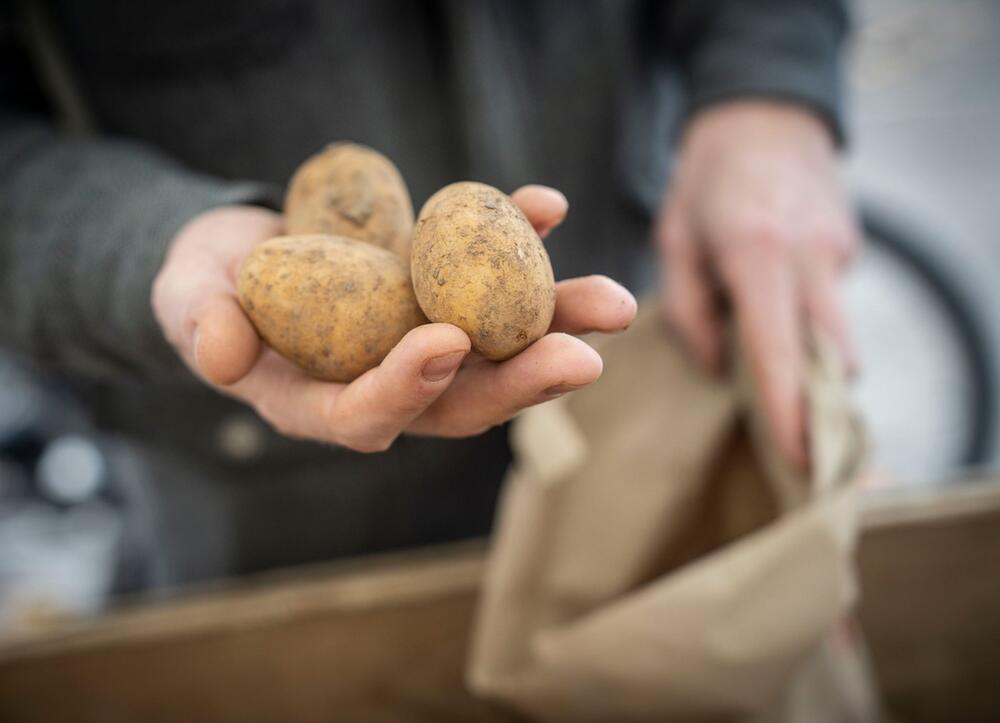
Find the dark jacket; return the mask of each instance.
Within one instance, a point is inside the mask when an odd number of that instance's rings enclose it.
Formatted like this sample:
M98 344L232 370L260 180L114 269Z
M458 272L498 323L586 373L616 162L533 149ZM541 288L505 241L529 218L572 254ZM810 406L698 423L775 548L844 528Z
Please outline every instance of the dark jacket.
M196 384L164 342L150 311L149 287L170 239L184 222L214 205L242 202L280 204L282 188L296 164L331 140L348 139L371 145L394 159L407 179L417 206L437 188L458 179L478 179L508 190L530 181L562 188L572 203L569 219L548 243L558 277L602 271L634 286L642 277L649 213L667 177L671 139L680 118L704 105L739 96L777 97L804 103L822 115L838 135L838 51L845 28L844 8L837 0L678 0L674 2L458 0L280 1L50 0L6 3L0 22L0 342L76 380L104 426L133 436L173 471L155 489L156 524L166 540L190 539L212 526L222 533L168 562L162 579L177 580L474 535L488 529L496 489L509 457L503 429L469 441L401 439L388 453L372 456L279 439L243 408Z

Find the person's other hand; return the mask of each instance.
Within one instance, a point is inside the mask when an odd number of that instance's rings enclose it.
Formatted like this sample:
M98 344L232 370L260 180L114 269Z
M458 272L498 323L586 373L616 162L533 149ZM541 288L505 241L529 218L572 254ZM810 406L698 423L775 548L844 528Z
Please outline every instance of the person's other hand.
M732 302L740 337L761 390L766 413L780 452L789 463L801 470L808 465L802 382L802 346L805 323L811 323L827 332L839 346L849 370L857 363L840 297L839 278L858 247L858 230L840 178L837 156L829 130L809 111L776 102L735 101L704 110L693 118L682 141L675 175L657 221L655 235L661 253L664 313L695 355L708 369L719 370L723 360L718 290Z
M222 392L244 401L280 432L288 436L334 443L362 452L383 451L403 432L450 437L473 436L514 416L521 410L591 384L601 375L602 362L596 351L572 334L621 331L632 322L637 304L629 292L606 277L595 276L572 279L558 283L555 316L549 333L510 360L495 364L471 353L467 334L451 324L428 324L410 331L379 365L349 384L326 383L312 378L262 344L236 298L236 279L241 263L256 244L282 233L281 216L265 209L238 206L215 209L193 219L176 236L152 288L152 307L167 339L194 373ZM568 208L563 195L548 187L526 186L512 196L543 237L561 222Z

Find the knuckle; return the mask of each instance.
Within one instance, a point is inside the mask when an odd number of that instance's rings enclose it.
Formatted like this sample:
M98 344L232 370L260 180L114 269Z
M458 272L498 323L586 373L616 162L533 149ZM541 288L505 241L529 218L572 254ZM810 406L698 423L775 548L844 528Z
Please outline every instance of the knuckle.
M804 247L802 253L803 261L815 262L825 269L835 269L848 265L854 253L853 248L854 244L849 229L821 228L815 230L804 238Z
M275 432L284 437L293 438L301 438L302 436L299 429L278 409L269 400L261 400L254 403L252 406L257 413Z
M779 259L788 255L792 249L791 235L785 225L775 218L767 215L759 215L743 220L741 227L741 235L745 240L745 244L756 256L768 259Z
M425 408L439 391L434 386L419 379L408 380L402 384L380 376L376 381L376 386L371 396L371 401L392 417L406 417L416 415Z
M372 424L360 424L357 418L348 418L341 414L334 408L325 416L326 428L331 431L331 442L356 452L368 454L373 453L383 452L390 448L400 432L387 432Z
M409 395L397 401L394 410L394 416L407 418L415 416L424 410L435 398L439 394L439 390L426 383L420 383L422 384Z
M448 405L436 405L428 409L421 417L420 424L423 433L429 433L436 437L455 439L477 436L487 431L501 422L491 422L478 419L470 419L460 410Z
M734 220L721 237L723 241L717 261L717 266L722 279L730 290L738 295L749 285L753 285L755 280L763 269L773 269L788 264L793 258L793 238L785 224L772 213L762 211L754 214L745 214Z
M828 222L818 224L806 233L806 239L811 245L830 250L845 251L850 245L850 229L838 223Z

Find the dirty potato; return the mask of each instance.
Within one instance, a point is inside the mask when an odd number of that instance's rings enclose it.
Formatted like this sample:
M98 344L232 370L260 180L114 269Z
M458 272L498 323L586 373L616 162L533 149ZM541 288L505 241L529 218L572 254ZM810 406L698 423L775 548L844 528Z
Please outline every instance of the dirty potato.
M408 260L414 213L409 193L400 172L388 158L368 147L346 142L332 144L302 164L291 180L285 202L286 230L291 235L322 233L360 239L389 250Z
M525 216L507 195L489 185L473 182L461 182L446 186L429 199L422 209L415 229L411 260L411 273L418 303L431 321L452 323L468 333L475 350L488 359L503 360L516 354L546 333L553 317L555 298L553 271L542 242Z
M405 262L393 253L361 241L339 236L305 235L277 237L260 244L243 263L238 277L238 291L240 303L261 336L270 346L313 376L327 381L348 382L377 365L408 331L426 321L416 301Z

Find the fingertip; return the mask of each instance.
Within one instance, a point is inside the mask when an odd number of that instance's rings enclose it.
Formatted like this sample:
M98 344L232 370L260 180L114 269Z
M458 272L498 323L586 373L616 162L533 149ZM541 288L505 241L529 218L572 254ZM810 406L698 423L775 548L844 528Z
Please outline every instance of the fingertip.
M581 346L578 364L574 374L579 384L590 384L595 382L599 379L603 372L603 359L597 351L587 344L577 339L575 339Z
M626 296L619 301L619 307L618 311L621 321L621 330L623 331L629 328L634 321L638 311L638 302L634 295L626 289L622 288L625 292Z
M536 208L543 208L550 211L564 213L568 210L569 202L565 195L556 188L540 184L527 184L515 190L511 196L519 206L524 203Z
M601 275L594 275L561 281L556 286L556 307L550 330L554 332L566 332L577 334L594 332L611 333L623 331L629 327L634 320L637 310L637 303L634 297L627 289L608 277Z
M378 368L379 385L390 384L396 391L391 393L403 397L416 395L414 404L422 403L423 395L435 395L441 393L441 383L451 380L471 350L471 343L468 336L458 327L444 323L430 323L411 329L390 352Z
M588 364L584 370L587 377L589 379L588 384L596 382L603 375L603 359L597 351L588 346L590 357Z
M568 213L569 203L564 194L554 188L535 184L523 186L512 193L511 197L515 204L519 206L540 236L544 237L554 228L560 224Z
M447 341L448 345L452 345L467 352L471 351L472 346L470 338L467 333L460 328L452 324L436 322L427 324L420 328L433 330L433 332L441 343Z
M260 350L260 340L254 328L234 299L228 298L214 303L207 308L196 324L194 343L194 356L199 370L212 384L231 385L243 378L254 365Z
M553 364L559 369L563 378L560 382L574 386L586 386L596 381L603 372L603 359L595 349L585 342L571 335L563 333L555 333L544 336L537 344L543 344L545 353L553 360Z
M602 290L600 296L606 299L604 303L608 317L607 326L611 329L617 331L624 331L633 323L638 310L638 303L633 294L623 286L609 277L601 275L592 277Z
M417 327L409 331L398 344L397 348L410 350L417 356L436 356L441 354L462 351L468 353L471 349L471 342L467 334L455 325L444 323L428 323Z

